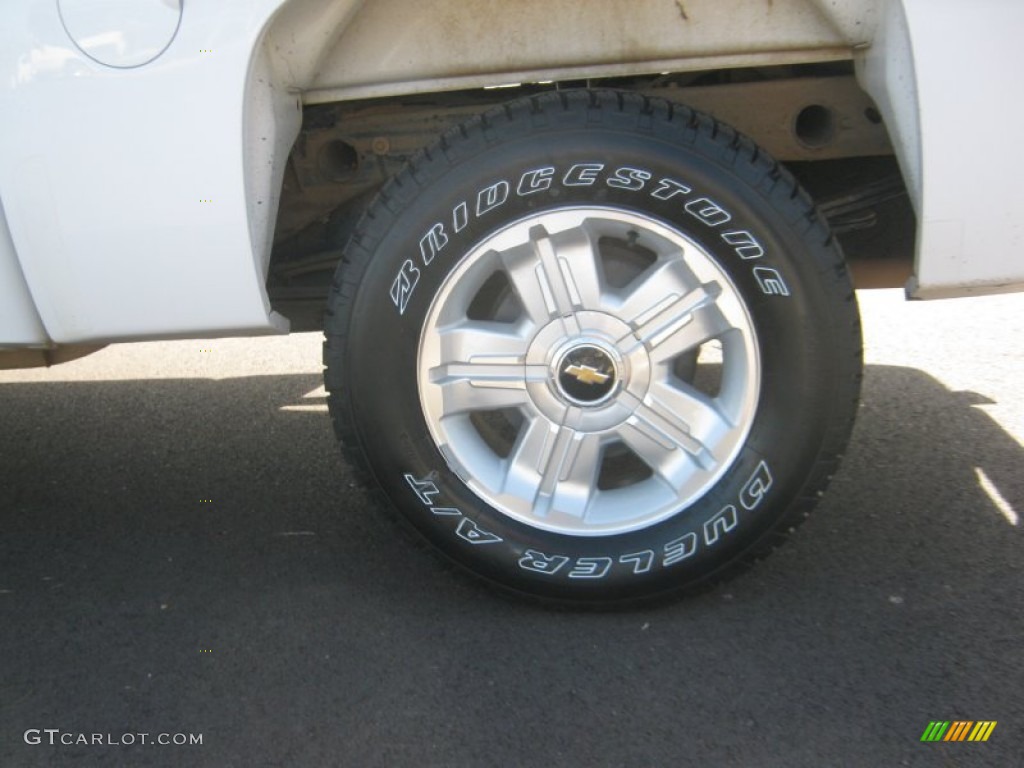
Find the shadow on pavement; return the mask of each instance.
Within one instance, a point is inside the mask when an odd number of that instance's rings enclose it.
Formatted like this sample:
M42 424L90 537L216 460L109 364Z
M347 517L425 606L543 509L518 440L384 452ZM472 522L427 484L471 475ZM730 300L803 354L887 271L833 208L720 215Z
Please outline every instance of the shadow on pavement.
M510 602L442 569L398 532L353 482L336 449L326 413L309 409L318 376L0 385L0 765L130 764L135 765L664 765L673 762L720 765L1010 765L1019 759L1024 729L1022 525L1010 519L1024 510L1024 458L1020 445L979 407L985 396L951 392L920 370L872 365L866 372L864 404L845 464L821 506L790 544L748 574L710 594L658 610L602 615L556 613ZM22 733L31 728L90 734L203 733L202 746L27 746ZM986 744L922 744L918 740L930 720L998 720Z

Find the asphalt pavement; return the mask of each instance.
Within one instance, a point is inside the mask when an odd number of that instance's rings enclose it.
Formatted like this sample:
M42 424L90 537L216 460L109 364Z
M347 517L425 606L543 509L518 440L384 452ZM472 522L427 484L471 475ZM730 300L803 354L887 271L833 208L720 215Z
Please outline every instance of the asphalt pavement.
M791 542L749 573L704 596L656 609L600 614L543 609L510 600L448 570L407 540L355 484L334 443L320 385L318 335L115 345L91 357L47 370L0 372L0 765L252 766L1019 766L1024 764L1024 391L1024 296L906 304L898 291L861 292L867 359L863 403L848 454L824 501ZM987 743L922 743L923 731L934 721L997 721Z

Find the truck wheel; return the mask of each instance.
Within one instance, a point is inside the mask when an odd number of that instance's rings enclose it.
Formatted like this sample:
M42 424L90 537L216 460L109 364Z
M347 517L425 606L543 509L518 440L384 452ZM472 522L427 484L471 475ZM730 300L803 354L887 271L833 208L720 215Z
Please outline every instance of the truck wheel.
M583 603L620 603L703 588L769 552L804 518L831 477L851 429L859 389L861 341L855 299L839 248L807 196L785 170L747 139L703 114L636 94L600 91L564 91L518 100L462 125L416 156L370 205L349 244L333 285L326 321L325 375L334 427L348 457L422 536L455 562L500 586L536 597Z

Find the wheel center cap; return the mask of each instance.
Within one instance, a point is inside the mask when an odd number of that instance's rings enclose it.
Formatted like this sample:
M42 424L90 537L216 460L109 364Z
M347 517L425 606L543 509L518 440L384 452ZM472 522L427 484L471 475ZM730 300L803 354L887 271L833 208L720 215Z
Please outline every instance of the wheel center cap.
M597 405L608 399L617 388L619 375L614 361L609 353L600 347L593 344L579 344L566 351L559 360L556 367L556 378L558 389L565 398L577 404L587 406Z

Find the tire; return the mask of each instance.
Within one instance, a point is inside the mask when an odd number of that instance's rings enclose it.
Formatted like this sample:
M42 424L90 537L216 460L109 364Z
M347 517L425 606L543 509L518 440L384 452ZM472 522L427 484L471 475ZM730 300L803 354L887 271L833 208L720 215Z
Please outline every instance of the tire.
M719 581L773 550L805 518L835 471L852 426L861 375L861 339L855 299L839 247L794 178L753 143L710 117L670 103L617 91L563 91L514 101L448 132L387 184L356 227L334 281L326 316L325 376L334 428L348 458L412 527L445 556L500 587L545 600L608 605L697 591Z

